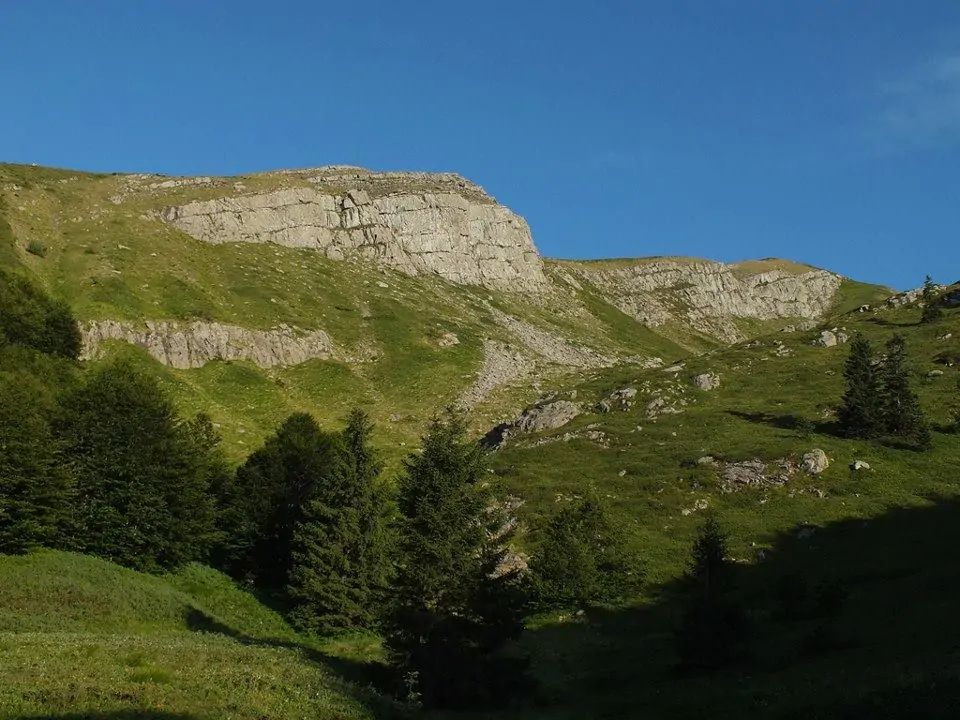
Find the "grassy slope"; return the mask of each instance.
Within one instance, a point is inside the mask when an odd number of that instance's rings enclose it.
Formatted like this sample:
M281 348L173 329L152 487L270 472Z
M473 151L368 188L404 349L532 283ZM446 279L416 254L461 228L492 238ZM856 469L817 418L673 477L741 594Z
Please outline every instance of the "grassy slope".
M587 405L626 385L641 389L637 405L628 412L581 416L557 435L595 424L610 438L609 448L583 439L532 447L520 441L491 460L506 484L528 501L524 509L528 521L552 511L559 495L575 495L590 483L606 494L648 568L649 592L638 607L565 622L543 617L526 638L550 703L538 713L541 717L628 716L643 708L653 716L712 716L775 715L809 706L813 718L829 703L852 703L851 718L861 714L861 696L897 688L901 696L922 696L931 682L953 687L952 604L959 561L943 549L960 525L952 501L930 502L930 493L954 498L960 437L937 432L931 453L837 439L824 424L806 439L789 427L797 416L817 421L840 396L845 348L813 348L811 332L774 336L690 359L676 382L660 371L623 367L557 380ZM240 456L292 409L311 409L328 422L343 415L356 399L373 407L381 428L380 445L394 461L419 430L418 419L468 381L478 362L481 335L491 332L479 293L345 264L336 266L292 250L253 246L209 247L166 236L134 217L115 227L89 217L72 230L44 235L52 248L46 259L16 255L90 317L153 317L158 306L170 317L206 316L268 327L278 318L307 328L317 315L340 343L370 341L388 354L383 362L355 367L323 361L268 373L242 363L216 363L189 373L165 369L131 348L119 348L155 368L188 409L213 411L234 457ZM77 556L38 555L23 561L2 559L0 607L9 610L0 659L11 689L0 690L0 707L24 714L66 710L71 704L101 708L145 707L155 702L207 717L208 704L224 716L299 716L344 701L344 717L364 716L329 675L310 662L283 624L254 605L230 612L230 588L211 579L229 601L204 599L207 586L114 573ZM743 560L744 586L769 590L783 572L798 571L815 580L829 570L844 579L852 596L843 621L851 637L847 648L800 660L796 650L811 627L771 625L759 606L758 664L714 678L675 678L669 630L678 611L673 598L701 512L682 513L705 498L731 532L732 552ZM958 373L927 379L935 353L960 347L937 336L960 332L957 310L934 326L915 326L919 310L851 313L886 296L880 288L847 281L837 299L835 324L863 331L879 343L898 330L907 335L923 402L935 422L944 422ZM823 447L834 462L820 478L796 476L786 488L720 495L711 469L693 464L702 454L731 459L795 457L814 447ZM677 360L679 347L631 323L586 286L580 299L600 323L584 329L590 339ZM650 394L669 385L688 402L684 413L648 421L643 408ZM45 170L33 177L34 188L46 184L69 211L35 212L36 218L69 216L90 198L61 196L59 182L76 174ZM215 620L203 628L231 628L268 646L190 631L190 607ZM493 303L539 325L551 313L494 295ZM721 373L723 386L709 394L691 388L689 375L709 370ZM449 329L460 334L462 345L442 351L426 339ZM90 592L76 596L47 586L58 576ZM331 689L321 703L294 690L311 684ZM819 529L816 542L798 542L796 529L808 525ZM752 565L754 545L774 551L770 562ZM577 329L577 319L562 315L552 321L560 331ZM853 459L867 460L875 469L858 475L847 468ZM337 650L348 655L374 652L345 641ZM788 359L773 354L775 339L794 350ZM42 612L28 605L37 596L52 601ZM83 284L106 277L104 295ZM386 422L388 414L411 415L410 421ZM168 269L176 282L172 291L161 280ZM47 190L32 199L51 203ZM365 303L371 317L357 319Z
M0 557L0 713L4 718L102 716L121 711L179 713L194 720L229 718L369 718L382 704L375 697L343 681L324 658L322 648L299 637L277 616L216 572L195 564L165 578L143 575L94 558L62 552L43 551L22 557Z
M207 320L266 329L284 323L303 329L324 328L345 354L362 357L374 354L377 360L355 364L316 361L297 368L264 371L246 363L214 364L194 372L167 371L154 363L156 370L171 382L185 408L209 410L221 427L229 455L238 460L291 410L310 410L326 423L338 422L350 404L365 404L379 425L378 437L391 460L417 439L427 420L472 382L482 363L484 336L517 343L506 330L495 323L485 305L490 301L545 329L612 352L645 355L667 342L650 332L623 332L624 318L609 319L609 309L595 302L595 314L555 313L482 288L458 287L431 277L412 278L362 262L335 262L313 251L254 244L213 245L197 242L160 221L156 215L166 206L232 192L232 181L224 186L144 190L128 193L128 176L107 176L24 166L0 165L0 184L7 197L6 216L21 247L19 254L0 249L0 263L22 262L53 294L68 301L81 320L112 319L140 322L146 319ZM478 430L535 397L530 387L504 389L477 411ZM242 178L246 192L304 183L300 177L268 174ZM22 252L28 239L40 242L48 249L43 259ZM457 333L461 344L441 349L435 341L448 331ZM543 367L543 377L554 378L556 369Z
M845 347L815 348L811 332L773 336L690 360L678 378L687 404L684 413L647 420L644 407L651 390L673 384L662 371L640 373L619 369L601 373L578 388L578 397L589 402L625 385L640 388L637 405L627 412L582 416L555 435L595 426L609 437L609 448L581 439L535 446L521 441L496 455L493 462L507 486L529 501L524 509L531 524L589 485L604 493L648 568L649 592L639 608L591 616L579 623L545 621L528 639L554 699L572 718L589 712L614 717L644 706L655 717L696 716L709 706L713 717L776 716L808 707L813 717L849 702L851 718L861 713L871 694L894 707L913 694L934 706L958 688L954 640L960 633L952 608L960 583L955 535L960 522L959 434L936 431L931 452L919 453L875 442L850 441L834 436L823 414L842 396ZM674 655L669 633L679 610L674 598L702 512L684 512L705 499L730 533L732 555L743 560L744 585L752 590L749 611L757 617L756 661L745 669L705 679L678 679L671 674ZM959 349L960 310L931 325L917 325L918 308L905 310L847 314L833 322L871 338L879 346L896 331L906 335L918 392L935 428L947 426L950 408L960 405L960 371L932 363L937 352ZM769 619L778 577L798 572L813 585L822 580L839 580L851 596L839 626L844 648L805 658L799 648L817 628L815 623L777 624ZM815 446L825 450L833 463L817 478L798 473L785 487L724 494L717 489L715 471L694 462L704 454L728 460L797 458ZM721 388L708 393L693 389L689 376L708 370L721 374ZM819 424L811 437L802 437L792 426L798 416ZM780 358L773 353L777 339L793 349L793 357ZM855 458L869 462L873 470L857 473L848 468ZM813 527L815 540L797 540L802 527ZM756 549L766 549L772 559L755 565ZM943 376L926 376L937 368Z

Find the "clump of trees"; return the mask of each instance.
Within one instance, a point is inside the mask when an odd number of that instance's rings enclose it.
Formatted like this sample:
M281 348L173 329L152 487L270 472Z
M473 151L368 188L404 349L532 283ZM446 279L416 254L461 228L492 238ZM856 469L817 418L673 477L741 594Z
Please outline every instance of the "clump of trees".
M20 275L0 271L0 540L0 553L23 553L40 546L82 551L140 570L159 573L198 560L220 568L267 599L304 632L324 634L363 628L381 632L398 682L419 704L440 709L502 705L527 685L526 661L514 646L530 608L577 607L617 601L635 591L641 576L605 506L594 495L562 509L542 530L529 572L511 560L516 526L487 472L485 450L467 435L462 419L450 413L434 421L394 486L386 481L371 442L372 422L356 409L339 431L324 429L307 413L292 414L234 472L227 466L214 425L207 416L182 417L163 383L129 359L80 365L81 336L70 311Z
M886 343L886 353L882 359L876 359L871 343L861 335L857 335L851 343L850 352L844 368L846 390L838 410L838 424L843 435L854 438L869 439L887 436L905 439L912 442L919 449L927 449L931 443L930 429L922 411L919 400L912 388L906 356L906 345L902 336L896 335Z

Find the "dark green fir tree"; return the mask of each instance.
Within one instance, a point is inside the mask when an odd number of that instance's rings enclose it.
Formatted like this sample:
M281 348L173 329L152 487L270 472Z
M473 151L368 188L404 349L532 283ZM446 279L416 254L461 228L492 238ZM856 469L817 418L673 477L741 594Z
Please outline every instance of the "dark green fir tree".
M837 413L838 424L842 433L848 437L863 438L877 437L883 431L882 412L882 402L880 381L872 347L869 341L859 334L851 341L849 355L844 368L846 390Z
M422 451L408 458L399 486L399 568L394 584L391 610L386 623L386 644L391 659L427 707L477 708L506 702L524 679L523 662L503 655L504 647L521 633L525 600L515 572L501 571L510 534L504 532L504 516L498 511L485 473L484 452L478 443L466 439L464 424L450 413L444 419L435 421L423 439Z

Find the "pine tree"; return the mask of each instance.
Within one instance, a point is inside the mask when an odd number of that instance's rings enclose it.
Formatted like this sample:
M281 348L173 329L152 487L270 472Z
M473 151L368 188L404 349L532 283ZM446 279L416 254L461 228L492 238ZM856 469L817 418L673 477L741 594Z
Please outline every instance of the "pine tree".
M75 541L79 549L137 569L153 571L175 567L186 562L204 557L213 534L213 500L209 490L210 477L176 412L171 401L157 381L126 362L115 362L95 369L81 386L67 396L56 428L70 461L77 488Z
M940 299L937 287L933 282L931 276L927 275L923 284L921 296L922 308L921 323L926 323L933 322L941 318L943 313L940 303Z
M517 663L509 661L501 654L506 643L521 633L524 599L514 572L503 574L495 572L506 554L502 515L494 510L491 488L484 481L484 453L479 444L467 440L462 422L450 415L433 423L424 438L422 452L409 457L399 487L399 568L393 591L392 607L386 623L386 644L394 665L413 681L424 704L433 707L475 707L506 701L523 675Z
M626 551L623 534L611 522L605 507L598 497L592 495L577 504L564 508L554 515L547 524L530 568L532 573L534 590L541 608L552 608L586 606L625 599L638 589L642 576L639 565Z
M296 529L303 520L305 511L319 483L338 461L338 438L333 434L322 431L310 414L296 413L289 416L275 433L237 469L236 475L228 490L220 516L225 539L218 555L227 570L238 579L249 582L261 589L285 595L293 563L293 543Z
M365 412L354 410L337 444L328 469L318 480L293 539L291 577L289 591L294 608L291 615L295 624L302 629L318 633L329 633L352 628L374 628L380 612L391 568L388 497L379 477L382 467L370 447L371 424Z
M846 391L838 411L838 423L842 432L849 437L870 438L878 436L882 430L882 400L879 380L871 343L859 333L851 342L850 353L845 364L844 375L846 382Z
M887 355L883 365L882 413L885 432L896 437L913 438L921 449L927 448L931 441L929 428L922 412L918 397L912 390L906 363L906 350L904 338L896 334L886 345Z
M725 533L714 518L709 518L699 529L691 554L691 566L688 574L693 590L676 636L678 654L684 669L698 671L717 669L742 659L746 653L747 623L745 614L732 595L734 590L733 567L727 559L727 541Z

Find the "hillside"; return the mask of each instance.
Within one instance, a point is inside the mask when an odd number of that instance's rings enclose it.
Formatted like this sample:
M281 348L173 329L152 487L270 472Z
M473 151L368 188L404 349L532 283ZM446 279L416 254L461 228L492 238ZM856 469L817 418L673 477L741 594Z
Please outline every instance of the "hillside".
M208 411L218 424L231 457L239 459L293 410L308 410L326 422L338 419L354 404L369 407L391 460L400 457L436 410L453 403L470 409L478 432L512 415L560 377L615 365L654 366L789 324L809 324L842 305L849 294L877 298L885 293L806 266L774 260L733 265L679 258L589 262L545 260L538 255L527 223L475 185L453 174L375 173L355 168L333 167L228 178L167 178L149 175L100 175L26 166L0 165L0 217L6 261L23 265L55 295L66 300L83 323L88 356L130 352L164 378L186 409Z
M942 318L923 323L916 294L902 295L789 261L766 259L728 265L690 258L551 260L540 257L525 221L459 176L325 168L224 179L94 174L0 164L0 266L23 271L70 305L82 324L87 363L124 355L162 379L184 413L210 412L233 465L241 461L293 410L306 410L332 428L356 405L369 410L391 479L432 415L448 403L469 410L473 431L494 449L486 461L500 491L516 498L520 552L534 553L547 518L589 492L600 495L644 571L643 591L627 603L530 616L518 649L529 654L537 690L517 707L485 717L545 718L622 717L951 717L960 698L954 602L960 583L957 458L960 442L953 414L960 409L960 287L950 287ZM369 634L320 640L300 636L262 599L201 564L154 577L75 553L43 550L0 560L0 715L18 718L174 719L444 717L388 701L383 694L380 639ZM906 339L909 377L932 428L931 447L923 452L897 439L855 440L840 434L836 416L851 339L859 332L880 349L897 333ZM714 516L728 534L737 602L744 616L745 653L729 666L701 674L679 672L675 633L692 592L687 572L697 529Z
M98 559L62 552L42 551L23 558L0 557L0 714L8 718L90 717L256 718L261 717L369 718L386 704L342 679L321 647L296 635L280 617L234 587L229 579L200 565L188 566L172 576L154 577L127 570Z
M491 467L525 503L519 512L533 544L539 518L592 486L606 497L646 570L646 590L633 606L590 611L584 616L548 614L532 620L521 644L532 654L534 673L541 683L537 704L495 717L701 717L791 717L949 717L960 695L955 654L954 596L960 585L956 467L960 436L949 430L949 412L959 402L957 366L942 363L960 354L960 310L952 309L936 323L918 325L919 309L910 304L851 311L830 320L837 333L863 332L878 345L897 332L907 337L915 386L935 429L932 450L923 453L881 442L842 439L835 434L831 412L841 393L845 345L821 347L819 330L774 333L662 368L604 368L550 387L555 398L574 395L583 413L561 428L512 438L490 458ZM360 693L341 678L364 681L363 663L378 659L372 638L343 639L321 647L297 636L280 619L214 572L195 566L163 579L145 576L82 556L42 551L23 558L0 558L3 647L1 709L12 717L123 717L122 710L160 708L158 718L387 717L394 711L373 693ZM745 664L705 676L677 676L672 635L686 592L683 577L696 528L708 512L716 515L728 530L744 601L752 620L751 657ZM784 579L798 577L811 589L835 582L845 598L835 615L780 619ZM816 448L824 450L830 465L816 476L801 470L802 455ZM726 465L756 460L767 466L761 475L727 475ZM697 388L693 377L716 373L720 385L708 390ZM869 463L869 469L852 470L856 460Z

